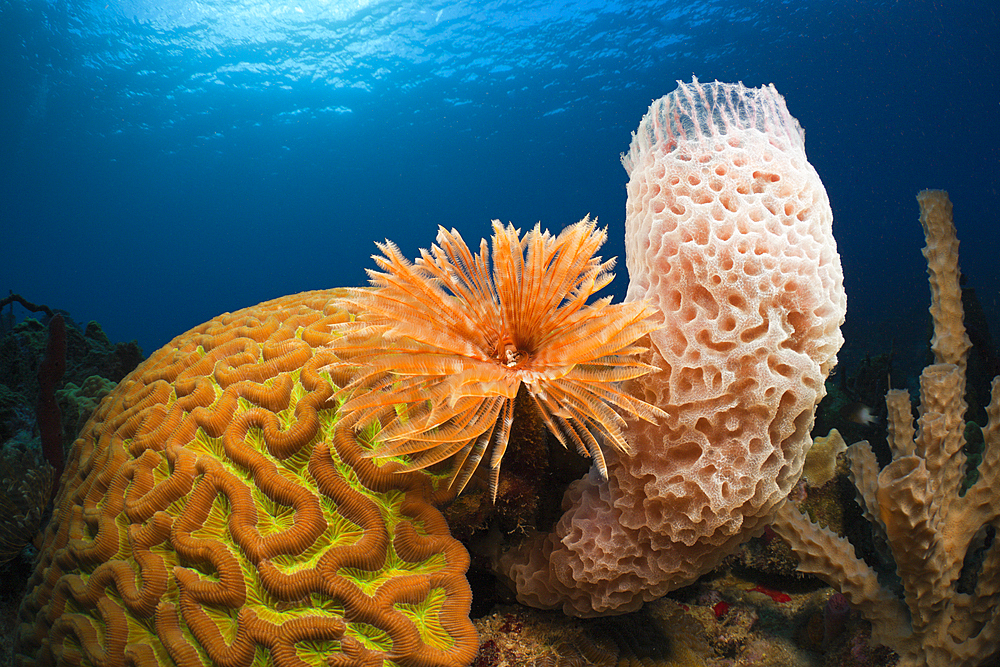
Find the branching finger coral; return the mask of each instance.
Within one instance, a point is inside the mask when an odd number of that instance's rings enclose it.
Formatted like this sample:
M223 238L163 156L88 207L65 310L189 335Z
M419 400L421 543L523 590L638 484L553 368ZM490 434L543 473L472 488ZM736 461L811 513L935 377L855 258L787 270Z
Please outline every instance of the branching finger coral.
M493 221L492 259L485 238L474 256L457 231L440 229L436 245L411 264L390 241L378 246L384 256L373 256L381 271L368 271L373 289L353 289L340 303L344 309L359 313L356 319L333 327L341 335L330 347L353 372L353 379L338 394L348 399L340 409L346 424L360 428L379 423L382 446L372 453L377 456L413 455L406 470L420 469L454 457L452 491L459 494L489 451L489 494L495 499L500 466L510 434L515 396L525 386L547 425L563 444L593 458L600 473L607 475L602 446L626 450L621 412L652 422L663 411L622 391L617 384L656 369L635 357L644 350L633 343L654 329L651 307L642 302L612 305L607 297L588 305L588 298L611 282L613 263L594 256L607 237L588 216L554 236L536 226L522 238L518 229Z
M900 667L973 667L994 663L1000 654L1000 543L1000 377L993 380L987 427L981 429L985 449L976 481L964 491L968 463L965 452L965 372L970 341L965 332L958 266L958 243L952 219L952 205L944 191L922 191L918 196L927 244L925 248L932 295L934 363L923 370L920 379L919 417L914 428L910 398L907 391L893 390L887 393L889 441L894 459L882 470L866 440L848 447L852 480L857 488L857 498L879 541L889 546L903 589L902 599L880 581L874 569L856 555L851 543L814 523L789 504L782 507L773 526L800 558L799 570L813 574L839 589L872 623L872 639L900 653Z

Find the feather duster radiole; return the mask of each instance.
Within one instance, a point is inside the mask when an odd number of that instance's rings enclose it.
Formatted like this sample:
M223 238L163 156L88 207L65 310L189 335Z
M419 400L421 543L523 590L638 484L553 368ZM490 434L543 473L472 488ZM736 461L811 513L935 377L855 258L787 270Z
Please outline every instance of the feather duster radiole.
M516 394L524 386L548 427L563 445L593 457L600 474L606 474L603 445L627 451L621 410L649 422L663 415L662 411L620 390L619 383L656 369L636 359L644 349L635 343L654 328L652 308L644 303L611 304L607 297L588 304L588 299L611 281L614 261L594 256L608 235L588 217L554 236L537 225L522 237L519 229L493 221L492 254L485 238L474 255L457 231L440 228L436 243L411 264L391 242L377 244L383 255L372 256L380 270L368 270L372 288L352 289L339 305L357 315L352 321L335 326L339 336L331 345L351 379L338 391L345 427L381 426L373 456L410 455L406 470L423 468L454 457L451 491L459 494L488 452L490 496L495 498L500 466L509 438Z

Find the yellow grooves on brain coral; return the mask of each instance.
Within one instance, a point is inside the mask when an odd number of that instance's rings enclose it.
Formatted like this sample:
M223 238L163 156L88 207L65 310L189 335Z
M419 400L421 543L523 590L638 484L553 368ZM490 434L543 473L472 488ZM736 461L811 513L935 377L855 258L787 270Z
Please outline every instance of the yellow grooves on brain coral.
M398 473L400 461L367 458L374 430L337 429L336 380L322 369L336 359L328 349L331 325L350 317L330 303L344 292L328 289L284 297L217 318L174 339L133 372L101 404L75 442L36 569L21 608L18 664L183 665L465 665L475 654L478 639L468 617L472 596L464 575L470 560L430 501L444 481L426 472Z

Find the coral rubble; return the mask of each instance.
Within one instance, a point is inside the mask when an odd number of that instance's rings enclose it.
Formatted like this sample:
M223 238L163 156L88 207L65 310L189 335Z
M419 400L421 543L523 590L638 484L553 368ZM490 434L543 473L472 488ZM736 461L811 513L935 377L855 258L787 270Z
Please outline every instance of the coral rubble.
M897 651L905 667L977 667L1000 652L1000 485L1000 377L993 380L987 427L979 429L986 446L975 483L967 484L965 374L969 340L965 334L958 271L958 244L952 219L952 207L945 191L922 191L918 197L927 244L924 250L931 284L934 364L925 368L921 376L919 415L914 429L909 393L895 389L887 393L889 440L894 460L880 471L868 442L859 442L847 449L859 501L878 538L888 543L903 590L902 600L891 588L881 584L874 570L856 556L850 542L810 522L789 504L781 509L774 527L800 557L802 571L812 573L838 588L873 623L872 639Z

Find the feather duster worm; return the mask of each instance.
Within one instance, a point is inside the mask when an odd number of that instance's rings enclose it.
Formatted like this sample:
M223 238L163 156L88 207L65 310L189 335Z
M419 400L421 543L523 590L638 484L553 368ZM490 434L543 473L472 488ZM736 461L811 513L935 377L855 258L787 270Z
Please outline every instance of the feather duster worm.
M372 256L381 271L368 270L372 289L354 288L337 305L357 314L355 320L334 327L339 336L331 345L352 378L338 393L344 425L360 429L376 424L381 428L373 456L411 455L405 470L419 469L455 457L450 489L459 494L489 450L489 491L495 499L499 471L510 433L515 397L523 384L548 427L564 446L572 445L582 454L592 456L601 475L607 475L602 445L627 451L620 410L650 422L664 412L620 390L618 384L656 369L635 357L645 350L634 343L657 326L649 319L654 311L643 302L612 305L607 297L588 304L588 299L611 281L614 259L604 262L594 255L608 235L588 217L554 236L536 226L523 237L513 226L493 221L492 258L485 238L474 256L457 231L440 228L436 243L411 264L393 243L377 244L383 256Z

